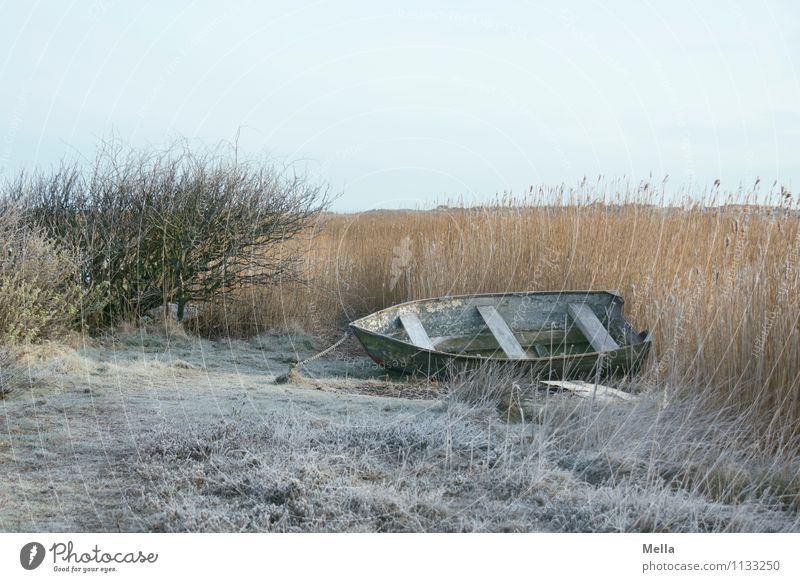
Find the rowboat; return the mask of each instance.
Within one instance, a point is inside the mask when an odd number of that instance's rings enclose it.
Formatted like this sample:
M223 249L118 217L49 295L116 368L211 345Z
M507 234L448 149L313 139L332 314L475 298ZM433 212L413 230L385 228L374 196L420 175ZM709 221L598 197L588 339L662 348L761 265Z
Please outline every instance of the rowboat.
M652 339L647 331L637 333L623 314L624 299L615 291L555 291L449 296L405 302L376 312L351 323L350 327L371 358L385 368L428 376L445 376L457 371L495 364L534 374L540 378L575 379L594 377L601 373L603 377L633 374L640 368L651 347Z

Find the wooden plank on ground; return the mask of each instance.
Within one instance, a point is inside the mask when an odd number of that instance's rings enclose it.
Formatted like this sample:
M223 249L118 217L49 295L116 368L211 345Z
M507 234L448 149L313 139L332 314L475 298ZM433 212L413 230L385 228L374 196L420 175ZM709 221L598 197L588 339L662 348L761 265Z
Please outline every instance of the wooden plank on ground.
M611 401L612 400L634 400L635 398L632 394L607 386L580 381L542 381L541 383L567 390L579 396L586 398L591 398L595 393L598 399Z
M585 304L572 303L568 305L568 312L596 352L604 352L616 350L620 347L611 336L589 306Z
M518 342L510 328L493 306L478 306L477 309L494 336L507 357L513 359L524 359L528 357L525 351Z
M435 349L432 342L418 317L415 313L406 313L398 316L412 344L417 347L431 350Z

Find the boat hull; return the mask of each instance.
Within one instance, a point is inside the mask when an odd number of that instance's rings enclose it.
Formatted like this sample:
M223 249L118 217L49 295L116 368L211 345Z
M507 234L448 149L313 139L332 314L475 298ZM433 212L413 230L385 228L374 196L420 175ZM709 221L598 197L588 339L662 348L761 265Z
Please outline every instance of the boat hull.
M553 293L520 293L446 297L409 302L382 310L352 323L351 328L371 358L380 366L396 371L433 377L443 377L464 371L500 366L504 369L544 379L567 379L594 378L599 368L602 377L628 375L636 373L648 355L652 343L648 333L636 333L622 314L623 299L613 292L570 291ZM474 307L492 305L508 320L522 342L536 343L536 352L547 352L547 340L560 341L562 346L583 346L583 353L551 353L541 356L533 355L520 359L507 358L491 341L482 322L475 320ZM568 323L566 307L571 303L587 304L598 314L620 342L619 348L600 353L583 344L579 332ZM461 353L423 348L413 344L398 327L396 320L405 313L413 313L436 336L433 340L437 346L453 346L459 343L472 351Z

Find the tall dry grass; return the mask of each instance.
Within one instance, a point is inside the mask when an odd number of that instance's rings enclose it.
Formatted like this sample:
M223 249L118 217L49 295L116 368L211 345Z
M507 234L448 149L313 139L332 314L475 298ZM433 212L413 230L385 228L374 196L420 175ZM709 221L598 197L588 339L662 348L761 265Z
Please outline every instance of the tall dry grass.
M800 215L788 192L775 193L776 206L753 205L747 195L739 193L736 204L726 204L714 191L698 201L687 200L678 206L665 207L661 193L646 185L619 193L614 187L603 190L584 185L574 190L555 188L474 208L440 208L429 211L376 211L353 215L325 215L315 226L315 236L305 243L307 258L308 286L288 285L273 289L249 289L208 311L204 324L208 330L247 335L268 328L297 325L324 335L367 313L405 300L449 294L560 289L619 289L626 301L626 312L636 327L652 329L656 345L645 376L658 382L668 400L686 390L708 392L720 408L731 407L749 413L769 435L798 435L800 420Z

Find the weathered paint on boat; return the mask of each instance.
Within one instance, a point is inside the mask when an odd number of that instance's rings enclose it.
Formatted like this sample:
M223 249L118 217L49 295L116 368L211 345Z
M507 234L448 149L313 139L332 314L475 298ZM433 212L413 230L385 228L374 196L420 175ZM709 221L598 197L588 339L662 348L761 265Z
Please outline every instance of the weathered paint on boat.
M351 328L372 359L384 367L408 373L418 373L428 376L442 376L457 371L498 364L545 378L583 378L593 376L600 361L602 376L636 373L648 353L652 342L648 332L636 333L623 314L624 299L614 291L560 291L450 296L406 302L377 312L350 323ZM603 324L618 345L617 349L601 353L593 350L569 314L569 304L587 305ZM492 306L509 326L527 354L523 359L507 358L478 311L478 306ZM415 314L430 337L435 349L422 348L412 343L399 320L402 314Z

